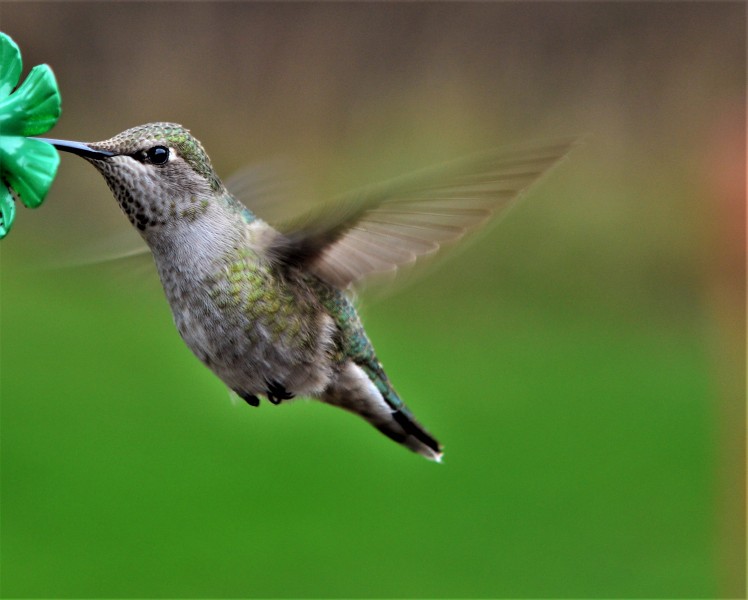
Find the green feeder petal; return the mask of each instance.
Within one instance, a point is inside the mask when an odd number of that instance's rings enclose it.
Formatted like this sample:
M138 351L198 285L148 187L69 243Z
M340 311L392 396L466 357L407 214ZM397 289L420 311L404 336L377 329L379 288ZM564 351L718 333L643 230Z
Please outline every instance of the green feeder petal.
M48 65L38 65L33 68L24 82L18 86L22 69L21 53L12 38L0 32L0 238L4 237L11 227L15 213L14 197L11 189L27 208L37 208L43 201L56 174L60 157L52 144L27 137L43 134L55 125L61 114L61 100L54 74Z
M4 186L0 186L0 238L5 236L11 228L15 215L15 202L9 190Z
M17 85L19 81L22 68L22 62L19 48L11 38L4 34L0 33L0 99L6 98Z
M20 137L6 137L0 136L0 176L15 190L23 204L28 208L36 208L41 204L55 176L59 162L59 155L54 147L47 143L39 140Z
M21 136L38 135L47 131L55 125L61 113L61 101L54 75L48 65L38 65L32 69L29 75L20 87L8 97L0 102L0 135L4 136L15 135Z

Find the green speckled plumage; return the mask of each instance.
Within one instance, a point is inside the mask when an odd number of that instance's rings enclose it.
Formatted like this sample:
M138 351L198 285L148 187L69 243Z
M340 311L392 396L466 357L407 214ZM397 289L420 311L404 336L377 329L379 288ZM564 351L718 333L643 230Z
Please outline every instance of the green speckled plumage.
M273 341L288 344L305 344L313 333L303 326L314 317L314 307L294 292L274 270L272 265L264 261L252 248L241 248L224 259L222 269L209 279L208 287L210 296L219 307L240 312L248 318L251 324L246 328L247 335L253 336L256 323L264 325L272 334Z
M317 278L309 278L313 280L311 284L315 290L328 313L333 316L340 333L337 349L341 359L349 359L361 367L380 392L385 400L392 408L401 409L405 406L389 381L369 339L357 312L351 300L344 292L326 285Z

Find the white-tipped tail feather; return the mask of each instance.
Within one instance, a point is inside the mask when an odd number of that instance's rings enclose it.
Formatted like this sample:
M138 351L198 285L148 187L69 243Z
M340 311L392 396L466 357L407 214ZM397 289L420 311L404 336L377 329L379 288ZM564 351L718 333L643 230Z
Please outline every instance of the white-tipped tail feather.
M320 399L329 404L342 408L359 415L391 439L432 461L441 462L443 454L441 446L410 414L404 407L395 409L386 402L380 392L361 367L350 361L345 367L336 381L325 390Z

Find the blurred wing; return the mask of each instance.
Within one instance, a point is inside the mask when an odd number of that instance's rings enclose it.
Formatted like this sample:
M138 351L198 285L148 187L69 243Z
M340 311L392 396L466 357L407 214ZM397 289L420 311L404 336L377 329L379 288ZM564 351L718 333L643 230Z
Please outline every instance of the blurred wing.
M225 186L231 194L249 208L255 215L274 226L289 222L293 217L304 213L308 206L309 193L302 188L303 180L294 165L288 160L277 159L247 166L232 174L225 182Z
M105 237L79 243L67 252L61 253L48 263L47 267L56 269L61 268L67 268L90 267L114 262L127 261L132 265L151 264L152 260L149 249L138 233L129 224L123 225L115 231L107 233Z
M65 269L83 269L92 273L98 270L113 283L119 283L128 294L135 288L146 288L159 282L152 255L140 236L129 225L109 234L104 238L84 243L76 243L69 251L61 253L51 259L45 259L42 263L30 266L33 270L42 271Z
M303 265L331 284L343 288L371 274L390 271L415 261L418 257L436 252L442 244L458 239L503 211L529 187L570 151L575 140L564 140L544 145L512 150L486 153L418 172L412 175L362 190L305 217L288 227L283 227L270 250L276 259L292 264Z

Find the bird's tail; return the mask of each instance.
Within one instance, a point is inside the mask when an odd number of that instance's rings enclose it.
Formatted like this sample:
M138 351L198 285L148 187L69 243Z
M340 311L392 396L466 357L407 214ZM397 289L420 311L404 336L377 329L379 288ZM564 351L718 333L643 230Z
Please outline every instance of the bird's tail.
M389 418L385 422L371 423L388 437L430 460L441 462L443 454L441 445L410 413L405 407L392 411Z
M391 439L430 460L441 462L443 453L441 445L412 415L393 390L380 367L375 374L370 373L367 367L349 362L337 380L320 396L323 401L355 413L362 417Z

